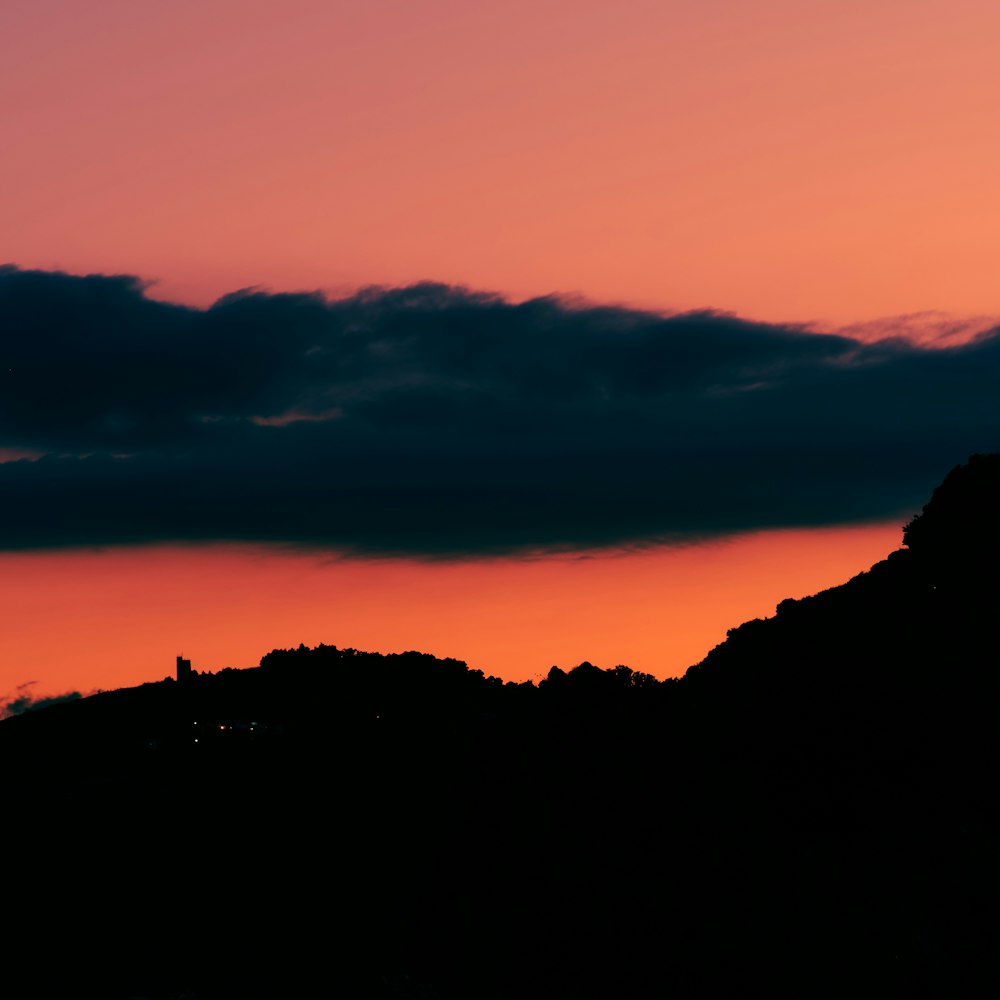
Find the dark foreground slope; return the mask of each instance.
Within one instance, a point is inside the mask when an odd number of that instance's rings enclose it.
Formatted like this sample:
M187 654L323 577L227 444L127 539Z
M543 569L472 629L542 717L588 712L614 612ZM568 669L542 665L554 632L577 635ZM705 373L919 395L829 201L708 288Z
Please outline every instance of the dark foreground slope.
M1000 816L996 803L996 510L1000 509L1000 457L982 457L953 472L904 535L909 546L842 587L780 606L776 617L743 625L680 682L660 683L627 670L554 672L540 686L503 684L457 663L414 654L386 657L326 647L273 652L257 668L153 685L50 708L0 724L0 753L6 776L7 913L16 915L7 976L28 982L18 996L50 996L61 981L78 994L222 997L306 995L465 998L921 995L982 995L1000 979Z

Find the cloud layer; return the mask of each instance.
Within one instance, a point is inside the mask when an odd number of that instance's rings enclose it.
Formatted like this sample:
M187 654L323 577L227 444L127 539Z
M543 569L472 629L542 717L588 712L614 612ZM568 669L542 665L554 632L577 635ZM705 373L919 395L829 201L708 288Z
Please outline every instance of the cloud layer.
M318 295L239 291L202 310L153 301L138 278L32 271L0 267L0 456L42 456L0 463L0 546L7 549L170 540L225 539L278 542L356 552L446 556L697 539L746 529L910 516L945 472L973 452L1000 449L1000 329L988 330L966 344L934 347L891 336L877 341L742 320L710 311L669 316L544 298L523 302L438 284L367 290L335 302Z

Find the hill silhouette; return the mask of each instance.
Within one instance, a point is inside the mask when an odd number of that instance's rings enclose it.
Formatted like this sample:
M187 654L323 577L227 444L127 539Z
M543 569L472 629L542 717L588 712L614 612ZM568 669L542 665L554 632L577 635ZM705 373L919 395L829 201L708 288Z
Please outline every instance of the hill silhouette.
M413 652L387 656L327 646L271 651L256 668L204 673L47 707L0 723L0 754L7 765L8 861L4 896L18 916L9 951L39 997L67 984L79 995L236 997L323 994L360 997L507 998L787 995L836 998L859 990L881 996L978 996L999 984L1000 816L993 787L997 771L995 630L1000 456L989 454L954 469L904 531L905 547L840 587L779 605L773 618L744 623L678 682L586 663L536 684L507 684L457 662Z

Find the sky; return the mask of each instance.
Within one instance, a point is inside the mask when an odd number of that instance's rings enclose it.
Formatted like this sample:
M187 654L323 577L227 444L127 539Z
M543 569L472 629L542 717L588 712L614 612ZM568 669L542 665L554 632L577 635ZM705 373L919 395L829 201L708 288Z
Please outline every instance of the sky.
M11 0L0 7L0 515L0 705L160 679L181 652L202 669L253 665L268 649L305 642L450 655L510 680L587 660L675 676L744 620L772 613L775 602L842 582L900 545L900 530L951 467L998 445L1000 189L996 187L999 8L978 0L887 2L509 0L504 5L423 0L204 0L166 4Z

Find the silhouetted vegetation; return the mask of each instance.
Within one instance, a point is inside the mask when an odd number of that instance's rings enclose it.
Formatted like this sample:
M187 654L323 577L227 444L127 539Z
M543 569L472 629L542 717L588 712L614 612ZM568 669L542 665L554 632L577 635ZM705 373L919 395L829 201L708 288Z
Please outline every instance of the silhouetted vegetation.
M906 547L839 588L778 606L775 617L744 623L681 680L662 682L624 666L553 668L540 683L505 683L461 663L412 652L386 656L327 646L271 651L252 669L203 673L46 707L0 723L0 748L8 776L8 868L4 897L18 919L8 945L44 997L66 983L79 995L229 997L306 995L399 998L802 996L982 996L996 985L1000 920L1000 811L996 803L998 685L992 608L997 599L995 513L1000 495L1000 456L977 456L949 477L905 530Z

